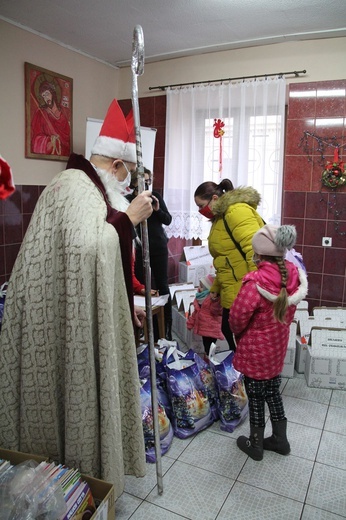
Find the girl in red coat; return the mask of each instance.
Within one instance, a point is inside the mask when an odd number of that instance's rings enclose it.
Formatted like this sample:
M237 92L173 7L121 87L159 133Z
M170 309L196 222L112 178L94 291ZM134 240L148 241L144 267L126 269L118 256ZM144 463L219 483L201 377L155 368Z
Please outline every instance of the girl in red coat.
M297 304L307 295L307 279L304 272L285 259L286 251L294 246L296 238L295 226L283 226L277 227L266 225L253 236L252 243L254 254L254 260L259 270L247 274L244 278L242 286L230 310L229 323L236 337L237 349L234 358L234 367L244 375L245 385L249 401L250 437L241 436L237 440L237 446L254 460L263 460L263 449L274 451L286 456L290 451L290 446L286 435L287 421L280 392L281 376L288 343L290 326ZM265 401L268 405L273 432L271 437L264 439L265 419Z
M223 340L224 336L221 331L222 313L222 308L219 299L213 301L210 296L210 289L214 281L214 277L212 275L208 275L200 280L200 285L193 303L194 310L187 320L187 327L190 331L192 329L195 334L202 336L202 339L205 353L208 357L211 344L216 342L217 338Z

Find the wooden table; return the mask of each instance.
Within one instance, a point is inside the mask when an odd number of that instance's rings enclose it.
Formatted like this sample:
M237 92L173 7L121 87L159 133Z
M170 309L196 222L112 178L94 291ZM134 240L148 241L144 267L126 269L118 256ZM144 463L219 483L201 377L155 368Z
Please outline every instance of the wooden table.
M158 325L159 338L165 338L165 325L164 310L164 306L152 305L152 316L157 315ZM139 337L141 329L137 329L136 334L136 347L141 343L148 343L149 340L148 335L148 331L147 320L145 317L143 325L144 334L144 338ZM140 296L136 296L136 305L138 305L144 309L146 308L145 303L145 297ZM137 302L140 297L143 301L143 304Z

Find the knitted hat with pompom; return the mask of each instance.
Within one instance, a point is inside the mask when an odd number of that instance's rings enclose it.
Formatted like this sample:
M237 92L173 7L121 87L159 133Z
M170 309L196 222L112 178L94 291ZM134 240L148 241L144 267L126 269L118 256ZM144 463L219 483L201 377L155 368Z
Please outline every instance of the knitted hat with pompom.
M266 225L254 234L252 241L253 251L259 255L270 256L285 256L287 250L290 250L295 244L297 235L295 226L291 225L274 226L270 225Z
M215 277L209 274L209 275L206 276L200 279L200 284L204 286L206 290L207 288L209 291L212 286L214 281L214 279Z

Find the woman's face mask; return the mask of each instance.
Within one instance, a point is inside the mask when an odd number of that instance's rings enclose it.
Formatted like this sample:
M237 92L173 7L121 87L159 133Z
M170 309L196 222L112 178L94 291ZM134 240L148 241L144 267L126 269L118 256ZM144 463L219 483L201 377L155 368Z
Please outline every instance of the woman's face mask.
M209 206L209 204L207 204L207 205L203 207L198 210L200 214L209 219L213 219L214 217L214 215L212 211Z

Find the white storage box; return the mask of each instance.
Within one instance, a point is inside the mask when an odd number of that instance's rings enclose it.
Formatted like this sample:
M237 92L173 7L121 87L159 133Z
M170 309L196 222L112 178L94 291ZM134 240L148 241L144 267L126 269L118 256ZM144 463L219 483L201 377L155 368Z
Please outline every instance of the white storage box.
M309 313L307 309L297 307L294 315L294 319L297 320L307 320L309 317Z
M323 306L325 307L314 307L313 310L313 316L317 317L321 317L335 319L339 320L342 324L346 324L346 308L340 307L329 307Z
M309 316L307 319L298 321L297 332L296 345L296 349L295 370L299 373L304 373L305 369L305 365L307 346L309 342L310 334L312 328L315 327L338 328L342 328L345 326L337 319L328 317L322 316Z
M202 338L201 336L194 334L192 330L188 330L186 324L187 318L184 312L179 311L178 307L174 305L172 307L172 329L178 339L178 343L181 350L183 350L186 348L192 348L196 352L200 354L204 354L204 348ZM220 350L228 350L229 348L228 343L224 340L217 340L216 344Z
M299 310L302 309L308 310L308 301L306 300L301 300L298 304L296 308L297 309Z
M293 321L290 326L290 332L287 350L284 362L284 366L280 376L284 377L288 377L290 378L294 376L295 359L296 353L296 344L297 326L297 322Z
M306 351L305 378L309 387L328 388L346 390L346 329L314 328L311 331L309 344Z
M195 287L198 287L200 279L210 274L215 274L215 270L213 266L213 260L210 254L207 246L190 246L184 248L179 264L179 282L189 282L193 283Z

